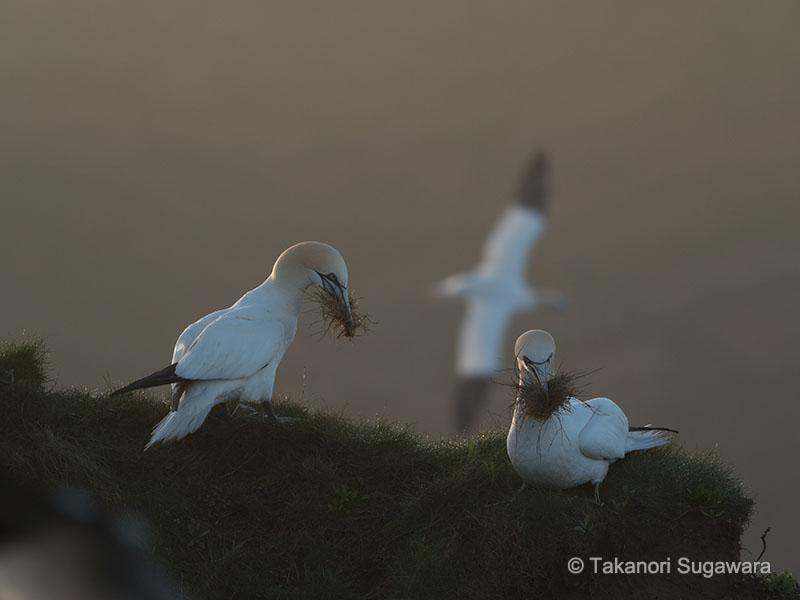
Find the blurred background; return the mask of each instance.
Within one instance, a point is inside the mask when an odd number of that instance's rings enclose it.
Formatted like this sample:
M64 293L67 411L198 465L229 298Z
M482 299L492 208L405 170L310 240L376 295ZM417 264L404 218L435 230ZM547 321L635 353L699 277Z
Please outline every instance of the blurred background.
M512 196L519 171L536 146L550 151L553 168L550 227L529 265L530 283L563 291L572 303L568 314L530 314L515 320L506 342L509 368L516 334L533 327L549 329L558 341L558 360L571 369L592 371L587 393L616 399L634 424L652 423L680 429L679 443L691 451L716 452L735 468L759 503L742 557L753 561L761 550L760 535L771 524L766 557L776 570L797 569L798 394L793 378L797 362L799 278L800 36L800 5L792 1L614 2L282 2L27 2L5 1L0 26L0 203L2 207L0 336L44 335L59 385L99 387L130 381L168 364L175 338L189 322L231 302L267 277L278 254L290 244L312 238L334 244L348 261L351 283L378 324L355 343L318 338L314 315L306 314L278 373L276 392L352 418L387 417L437 439L450 434L454 347L463 305L431 300L429 284L475 264L487 233ZM497 385L483 428L507 428L512 390Z

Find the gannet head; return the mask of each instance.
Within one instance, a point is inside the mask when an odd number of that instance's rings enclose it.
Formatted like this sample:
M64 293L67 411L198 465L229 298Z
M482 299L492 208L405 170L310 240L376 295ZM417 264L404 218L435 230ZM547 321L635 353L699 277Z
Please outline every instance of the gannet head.
M330 245L314 241L308 241L296 244L285 250L278 258L273 269L273 276L278 280L297 281L303 289L310 285L317 285L337 299L352 321L352 314L348 294L348 273L346 264L340 253Z
M431 289L433 296L439 298L461 298L469 296L473 293L476 286L475 276L471 273L463 273L450 276L434 285Z
M545 383L552 377L554 356L556 346L552 335L543 330L534 329L524 333L517 339L514 350L518 369L521 374L527 374L540 383Z

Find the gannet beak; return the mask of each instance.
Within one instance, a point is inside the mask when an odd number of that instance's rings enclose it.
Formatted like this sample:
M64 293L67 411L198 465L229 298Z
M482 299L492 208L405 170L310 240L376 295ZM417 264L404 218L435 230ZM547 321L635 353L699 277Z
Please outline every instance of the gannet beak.
M534 365L533 361L526 356L521 356L522 360L523 368L527 371L536 379L538 379L538 376L535 364Z
M346 309L348 317L349 324L352 328L355 325L349 300L347 288L342 286L337 288L339 298L343 305Z
M346 311L348 323L348 327L355 327L355 322L352 313L347 288L338 282L334 282L320 274L321 283L324 289L338 300L345 309Z
M522 360L525 369L533 376L535 380L541 384L546 383L550 377L550 358L538 363L523 355Z

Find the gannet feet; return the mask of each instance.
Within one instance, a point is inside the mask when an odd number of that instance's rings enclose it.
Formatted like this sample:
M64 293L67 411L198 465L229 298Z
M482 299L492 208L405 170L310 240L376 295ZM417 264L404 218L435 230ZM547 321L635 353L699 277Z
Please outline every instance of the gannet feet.
M276 423L279 422L273 410L269 401L265 401L267 402L263 402L265 413L265 417Z
M260 414L257 410L250 406L242 403L239 403L235 408L231 414L232 417L237 418L250 417Z
M585 503L592 506L597 507L602 507L603 505L598 503L593 499L587 498L580 496L570 496L566 501L572 504L577 501L578 502Z
M594 484L594 500L595 504L601 507L605 505L604 504L600 499L599 491L600 483L601 482L598 482Z
M264 402L265 416L266 418L275 423L284 423L296 421L299 419L292 417L277 417L271 407L271 403L267 402Z
M522 485L520 487L512 496L512 501L516 499L526 488L526 483L523 481Z

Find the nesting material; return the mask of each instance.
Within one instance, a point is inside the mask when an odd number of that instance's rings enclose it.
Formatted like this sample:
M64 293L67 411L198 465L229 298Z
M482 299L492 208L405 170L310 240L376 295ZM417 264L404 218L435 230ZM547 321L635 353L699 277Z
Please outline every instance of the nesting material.
M579 397L584 387L577 382L586 375L579 372L568 372L559 370L545 384L528 377L517 377L516 388L516 401L522 408L524 417L543 421L562 410L570 398Z
M354 338L366 332L369 321L368 315L359 311L358 306L358 300L354 295L352 291L348 291L348 298L350 306L350 313L348 314L347 308L336 293L320 287L315 287L310 295L312 301L318 304L322 319L326 326L327 331L339 338L343 337Z

